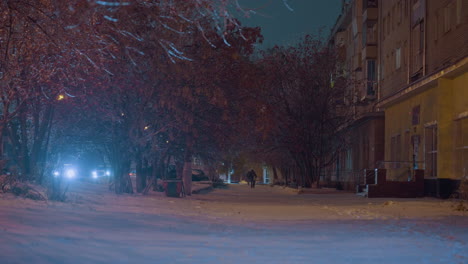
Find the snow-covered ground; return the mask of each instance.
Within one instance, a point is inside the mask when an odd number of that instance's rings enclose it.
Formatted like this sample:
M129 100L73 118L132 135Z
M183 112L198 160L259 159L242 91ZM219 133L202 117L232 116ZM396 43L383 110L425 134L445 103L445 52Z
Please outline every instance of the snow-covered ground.
M0 193L0 263L468 263L468 213L453 210L454 202L429 198L419 199L370 199L329 189L322 189L299 195L290 190L279 187L261 186L251 190L245 185L230 185L228 189L216 189L210 193L196 194L186 198L169 198L160 193L152 193L146 196L136 195L116 195L108 191L104 185L78 182L71 186L68 203L32 201Z

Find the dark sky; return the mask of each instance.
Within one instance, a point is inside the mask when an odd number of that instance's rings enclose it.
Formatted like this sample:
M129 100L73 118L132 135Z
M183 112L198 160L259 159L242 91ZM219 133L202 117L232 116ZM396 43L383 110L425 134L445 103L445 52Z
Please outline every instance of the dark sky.
M305 34L316 33L324 26L326 35L335 22L341 10L341 4L342 0L288 0L287 3L294 10L291 11L284 5L283 0L238 0L243 7L256 8L257 14L252 14L250 18L238 17L245 26L261 26L264 38L264 42L261 48L267 48L276 45L285 45L292 44Z

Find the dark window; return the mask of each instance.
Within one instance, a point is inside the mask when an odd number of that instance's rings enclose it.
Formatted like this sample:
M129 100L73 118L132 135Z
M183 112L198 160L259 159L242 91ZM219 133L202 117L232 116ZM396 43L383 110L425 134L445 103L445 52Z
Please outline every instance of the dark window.
M468 179L468 117L464 117L466 118L460 119L455 121L455 136L454 140L455 146L455 173L456 177L460 178L467 177Z
M396 148L395 158L396 164L396 168L400 168L401 166L401 161L402 163L401 156L402 156L401 149L401 136L400 134L396 136L395 144L396 144L395 148Z
M375 95L376 85L376 61L374 60L367 60L367 94L370 95Z
M425 169L426 170L425 174L430 177L436 177L437 175L437 126L431 126L425 128Z
M367 43L367 34L368 28L366 23L363 23L362 32L362 44L364 47Z
M377 7L378 5L378 0L364 0L364 9L368 8Z
M420 122L420 107L419 105L414 107L413 106L412 115L412 125L418 125Z

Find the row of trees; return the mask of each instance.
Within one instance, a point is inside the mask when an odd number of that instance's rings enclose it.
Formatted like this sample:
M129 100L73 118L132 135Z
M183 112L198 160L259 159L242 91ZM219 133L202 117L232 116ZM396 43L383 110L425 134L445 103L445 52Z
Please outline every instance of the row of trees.
M345 89L348 82L341 73L342 64L337 56L334 47L328 46L325 40L319 36L307 36L294 47L276 47L264 53L260 59L255 63L263 76L258 92L261 104L258 126L260 139L258 148L261 152L263 161L273 167L275 177L277 169L281 171L286 184L293 182L301 186L311 186L314 181L319 187L324 168L332 165L340 151L346 146L345 137L339 132L351 120L347 108L343 103Z
M169 162L174 161L179 174L183 177L186 190L190 194L191 182L191 158L197 156L213 169L224 159L228 161L242 152L249 151L261 162L272 164L284 170L293 166L300 169L301 183L305 185L319 180L320 170L334 157L333 153L343 144L337 140L336 131L346 118L343 109L334 106L341 95L342 82L330 83L337 66L333 50L328 48L320 39L308 37L297 47L271 49L257 59L251 59L255 44L262 40L260 29L243 27L228 12L237 1L134 1L130 2L108 1L8 1L0 2L0 73L1 105L0 134L2 142L12 146L2 165L15 164L22 179L43 182L70 142L99 151L107 156L113 168L116 193L133 191L128 174L133 161L137 166L137 191L144 192L148 176L152 179L165 173ZM238 7L239 12L249 12Z

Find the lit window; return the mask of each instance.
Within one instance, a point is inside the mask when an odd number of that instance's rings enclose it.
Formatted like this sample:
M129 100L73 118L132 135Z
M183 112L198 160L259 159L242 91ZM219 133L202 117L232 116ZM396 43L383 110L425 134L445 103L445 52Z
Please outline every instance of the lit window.
M395 55L396 69L399 69L401 66L401 48L397 48L399 49L396 49Z

